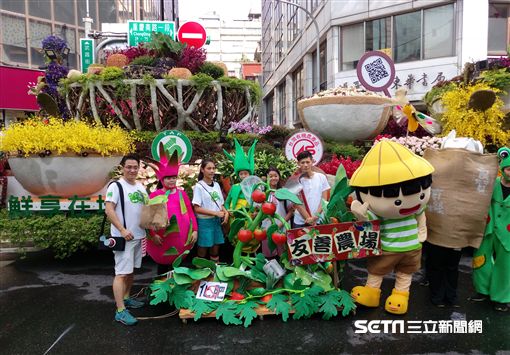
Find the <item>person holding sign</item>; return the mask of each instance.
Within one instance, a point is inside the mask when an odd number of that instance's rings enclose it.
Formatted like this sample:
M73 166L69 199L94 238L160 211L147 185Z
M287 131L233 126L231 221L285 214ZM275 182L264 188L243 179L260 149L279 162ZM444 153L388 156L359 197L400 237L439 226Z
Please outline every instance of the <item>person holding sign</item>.
M382 255L367 259L368 278L365 286L357 286L352 289L351 295L357 303L369 307L378 307L381 293L381 284L385 275L395 270L396 276L395 285L391 295L386 299L385 308L391 314L405 314L408 308L409 292L413 273L420 269L422 245L427 236L425 209L431 193L433 166L426 160L418 156L402 145L388 140L383 140L373 146L351 178L350 185L355 187L357 199L351 203L351 210L358 220L362 221L379 219L381 224Z

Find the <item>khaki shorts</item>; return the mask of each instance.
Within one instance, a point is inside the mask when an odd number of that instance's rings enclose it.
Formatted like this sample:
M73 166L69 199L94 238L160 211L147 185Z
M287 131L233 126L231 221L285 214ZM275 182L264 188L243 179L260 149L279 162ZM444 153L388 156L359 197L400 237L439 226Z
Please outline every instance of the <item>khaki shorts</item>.
M393 271L402 273L411 274L419 270L421 266L421 262L422 248L406 252L389 252L383 251L381 256L371 257L367 259L367 269L370 274L381 276L385 275Z
M113 251L115 260L115 275L125 275L132 274L135 268L140 268L142 259L142 252L141 239L134 239L126 242L124 251Z

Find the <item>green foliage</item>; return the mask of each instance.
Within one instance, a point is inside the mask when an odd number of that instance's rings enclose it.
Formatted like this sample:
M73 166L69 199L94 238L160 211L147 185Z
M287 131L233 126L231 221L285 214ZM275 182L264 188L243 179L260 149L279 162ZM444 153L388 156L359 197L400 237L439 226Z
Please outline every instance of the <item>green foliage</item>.
M121 68L116 67L112 66L113 67L107 67L102 70L99 76L100 76L101 80L106 82L113 81L119 79L124 79L125 75L124 70Z
M170 293L173 292L173 288L175 285L175 281L172 279L168 279L163 281L159 280L154 281L150 286L151 291L151 296L152 298L150 302L151 305L155 305L161 303L166 302Z
M187 289L189 285L177 285L173 279L168 279L163 281L157 280L150 285L152 299L149 304L154 305L164 302L168 301L170 305L175 305L175 307L179 309L183 308L188 309L192 307L194 298L195 299L193 291Z
M489 70L482 72L480 76L482 81L486 83L493 88L496 88L500 90L505 91L510 87L510 72L505 67L500 69L495 69Z
M217 79L225 75L223 68L213 63L209 62L205 62L199 69L199 73L203 73L206 74L214 79Z
M242 90L246 87L248 88L253 105L258 105L262 97L262 91L258 83L250 80L245 80L234 78L227 77L223 76L217 80L226 88L229 89L238 90Z
M257 316L257 314L255 310L256 306L257 308L259 304L253 301L249 301L245 303L241 303L238 307L238 311L239 317L242 321L244 318L244 327L248 327Z
M191 310L195 313L194 316L194 321L196 321L202 317L202 315L210 313L214 311L219 307L220 303L218 302L205 301L205 300L194 298L193 303Z
M152 56L144 55L146 56L142 56L134 58L129 64L132 65L155 66L154 65L156 58Z
M238 325L242 324L242 322L239 318L235 317L238 312L237 308L238 306L236 302L231 301L227 301L220 304L216 311L216 319L218 320L221 318L225 325L233 324Z
M431 90L426 93L423 99L426 104L428 105L432 104L435 100L441 98L445 93L458 87L456 83L450 82L444 83L442 82L434 86Z
M291 295L292 306L295 310L293 317L293 319L308 318L319 310L321 300L319 295L323 290L319 287L314 286L314 287L306 289L303 293Z
M261 177L265 176L267 169L271 166L275 167L280 171L282 179L286 179L292 175L297 169L297 164L293 161L289 161L281 151L279 154L272 154L265 151L256 151L254 156L255 162L255 175ZM217 170L221 172L223 176L228 176L232 178L237 182L238 178L234 172L232 162L223 154L219 154L215 157Z
M198 91L204 90L205 88L209 87L211 83L214 79L210 75L203 73L199 73L194 75L190 78L197 90Z
M162 33L152 32L151 37L151 41L144 44L146 48L156 51L159 57L170 57L175 59L179 58L180 55L185 45L175 41L168 35Z
M283 140L285 139L292 134L295 130L289 128L285 126L275 125L273 125L271 131L270 131L264 135L266 139L271 140L269 141L278 140Z
M21 248L29 242L33 242L34 246L40 248L49 248L55 253L55 257L60 259L68 257L79 250L86 250L92 247L96 247L98 240L98 235L103 217L102 215L96 215L84 217L67 217L63 214L52 216L53 217L34 214L26 218L9 218L7 210L0 210L0 239L7 240L16 246ZM109 225L107 225L105 230L109 230Z
M144 74L142 77L142 80L144 84L148 86L152 84L155 84L155 79L152 75L148 74Z
M351 157L352 160L358 160L363 158L363 149L355 146L351 144L341 144L330 141L325 141L325 151L332 153L339 157L341 156L346 157Z
M342 290L334 290L321 295L320 296L320 300L321 304L319 310L321 312L323 312L323 319L328 320L338 315L338 308L342 308L342 314L345 316L350 313L351 310L355 308L355 305L350 294ZM352 306L348 305L352 302Z
M187 289L187 286L181 285L177 285L172 288L172 292L169 293L168 300L170 305L174 305L178 309L182 308L187 309L191 308L193 303L195 296L193 291Z
M291 309L291 305L289 303L289 297L285 295L281 294L273 294L272 297L267 304L267 308L273 311L276 315L282 315L282 319L285 323L287 321L289 317L289 313Z

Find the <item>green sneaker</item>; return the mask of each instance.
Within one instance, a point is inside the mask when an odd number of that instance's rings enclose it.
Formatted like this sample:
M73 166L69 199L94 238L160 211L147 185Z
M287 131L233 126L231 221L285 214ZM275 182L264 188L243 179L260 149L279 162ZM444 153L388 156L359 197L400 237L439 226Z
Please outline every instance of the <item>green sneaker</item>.
M130 326L137 324L138 320L133 316L131 315L127 309L125 309L120 312L116 312L115 316L115 320L124 324Z
M145 304L144 302L138 301L132 298L128 298L123 300L126 308L134 309L143 307Z

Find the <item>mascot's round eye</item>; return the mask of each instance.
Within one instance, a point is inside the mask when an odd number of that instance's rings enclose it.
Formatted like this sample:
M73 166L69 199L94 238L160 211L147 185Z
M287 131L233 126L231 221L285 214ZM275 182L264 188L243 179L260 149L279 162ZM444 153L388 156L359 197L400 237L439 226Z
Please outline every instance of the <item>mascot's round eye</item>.
M399 206L403 203L402 202L401 200L397 200L393 203L397 206Z
M499 153L499 157L502 159L506 159L509 155L509 152L507 150L503 150Z
M425 193L421 193L420 196L420 200L423 200L425 197Z

